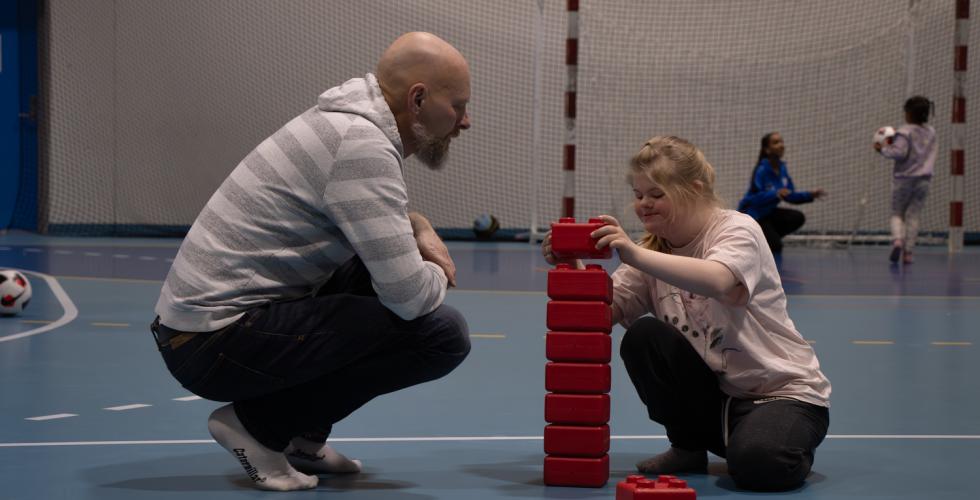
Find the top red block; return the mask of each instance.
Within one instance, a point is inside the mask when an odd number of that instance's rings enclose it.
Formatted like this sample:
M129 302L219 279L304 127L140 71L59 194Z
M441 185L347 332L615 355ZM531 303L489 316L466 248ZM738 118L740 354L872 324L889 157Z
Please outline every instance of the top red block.
M587 223L576 223L574 218L562 218L556 223L552 224L552 234L551 238L552 252L558 259L608 259L612 257L612 249L608 246L599 251L595 247L597 240L590 237L590 233L607 224L600 219L591 217Z

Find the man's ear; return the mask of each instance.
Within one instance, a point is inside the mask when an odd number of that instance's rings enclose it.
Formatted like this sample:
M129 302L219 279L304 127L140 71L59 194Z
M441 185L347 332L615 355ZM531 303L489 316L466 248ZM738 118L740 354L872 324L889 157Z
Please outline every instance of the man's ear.
M422 103L427 96L427 90L424 84L420 83L416 83L410 87L408 95L409 104L409 109L414 114L418 114L420 110Z

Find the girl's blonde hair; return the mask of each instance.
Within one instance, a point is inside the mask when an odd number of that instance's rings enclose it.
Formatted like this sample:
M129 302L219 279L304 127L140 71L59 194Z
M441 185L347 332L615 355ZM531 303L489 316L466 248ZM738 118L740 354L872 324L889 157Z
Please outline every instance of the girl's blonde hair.
M700 150L688 141L674 136L655 136L647 141L633 157L630 162L630 171L627 177L627 182L632 185L633 176L641 174L661 188L674 207L670 216L671 223L676 218L678 213L706 205L718 208L722 203L714 190L715 172ZM663 252L669 250L666 242L654 235L647 233L639 243L646 248Z

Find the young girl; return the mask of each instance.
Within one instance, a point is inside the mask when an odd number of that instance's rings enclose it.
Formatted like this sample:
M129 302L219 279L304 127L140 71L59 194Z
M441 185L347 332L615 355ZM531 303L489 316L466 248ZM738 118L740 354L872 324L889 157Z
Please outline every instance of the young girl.
M933 103L923 96L913 96L906 101L904 107L906 124L897 130L891 144L882 145L875 142L874 147L881 155L894 160L892 191L892 212L890 223L893 242L890 261L894 263L901 257L902 261L907 264L913 261L912 255L918 233L919 215L924 205L933 172L938 149L935 129L926 123L933 108Z
M633 242L612 216L601 216L609 224L593 232L598 248L609 246L617 250L623 263L614 273L613 319L628 328L621 344L621 358L652 420L664 425L671 445L667 451L637 464L639 471L654 474L707 471L707 450L727 459L729 473L740 487L755 490L782 490L800 487L811 468L815 449L828 431L830 383L820 370L816 355L788 317L785 297L775 263L759 225L748 215L722 208L714 192L715 173L700 151L687 141L674 137L652 137L632 159L629 178L635 197L634 208L648 234L638 243ZM549 233L541 247L546 260L555 264Z

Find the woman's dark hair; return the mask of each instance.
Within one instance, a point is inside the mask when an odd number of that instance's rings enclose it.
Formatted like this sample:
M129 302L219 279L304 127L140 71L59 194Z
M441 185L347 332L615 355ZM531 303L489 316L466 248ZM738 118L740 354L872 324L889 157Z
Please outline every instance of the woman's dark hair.
M763 136L761 140L761 145L759 154L756 165L760 164L762 159L767 157L768 155L766 151L768 147L771 136L777 132L770 132Z
M904 111L908 113L911 121L917 124L922 124L928 122L930 114L934 114L934 103L925 97L917 95L910 98L904 103Z

